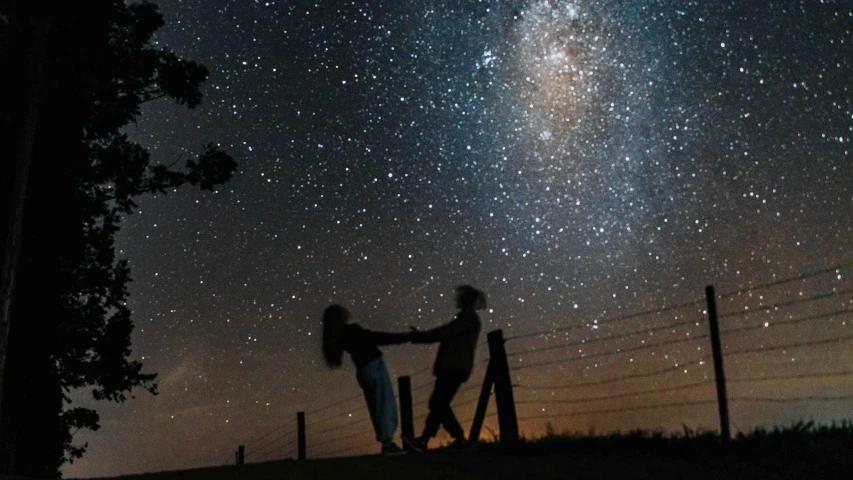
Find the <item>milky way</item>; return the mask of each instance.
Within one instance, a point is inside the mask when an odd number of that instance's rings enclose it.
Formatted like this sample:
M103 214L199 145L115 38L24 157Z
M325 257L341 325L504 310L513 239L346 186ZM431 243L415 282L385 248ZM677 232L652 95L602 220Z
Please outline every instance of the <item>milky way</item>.
M140 211L125 220L117 245L134 270L130 304L136 325L133 356L160 375L160 396L141 395L123 405L97 404L104 428L77 436L91 444L86 457L64 470L72 476L105 475L222 464L239 444L249 444L249 460L293 456L287 445L251 441L304 412L360 393L350 364L335 372L324 366L319 351L319 314L328 302L345 303L366 328L394 331L437 325L453 317L452 288L467 281L489 294L489 309L483 312L484 333L501 327L508 337L531 335L508 342L523 433L541 435L549 418L558 430L718 428L703 295L706 284L731 295L719 299L730 375L734 430L814 418L821 422L844 417L853 405L850 399L783 401L788 398L851 395L849 342L784 347L850 335L850 263L853 259L853 179L849 149L853 134L853 13L846 2L511 1L507 2L231 2L159 1L167 23L155 41L210 68L203 105L192 112L164 102L148 104L128 133L166 164L215 140L241 163L239 174L215 194L188 190L139 199ZM421 371L436 353L430 346L385 348L386 359L393 376ZM309 455L321 457L347 446L350 454L376 452L365 423L337 445L309 438ZM367 415L360 399L328 410L312 431ZM471 400L483 363L457 402L461 419L473 415ZM590 403L554 404L553 400L620 396ZM801 376L786 383L766 379L782 372ZM616 410L669 403L691 403L682 407ZM794 282L756 286L821 271ZM74 402L91 405L86 392L76 392ZM415 403L424 401L429 389L415 390ZM430 376L419 373L411 381L425 386ZM489 355L481 345L478 362Z

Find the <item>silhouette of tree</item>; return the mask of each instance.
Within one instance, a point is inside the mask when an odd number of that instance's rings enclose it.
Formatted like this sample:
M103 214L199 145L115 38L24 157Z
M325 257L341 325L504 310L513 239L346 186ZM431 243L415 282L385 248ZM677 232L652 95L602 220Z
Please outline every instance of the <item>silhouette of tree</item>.
M164 23L156 5L147 2L127 3L123 0L89 0L85 2L53 2L0 0L0 59L16 93L0 114L6 150L14 153L12 161L0 160L0 221L19 230L17 267L10 311L0 324L0 373L2 392L0 407L0 473L36 477L59 477L62 463L81 457L87 445L73 445L73 433L82 428L99 429L96 411L72 406L68 395L73 389L90 388L95 399L123 402L136 386L156 394L155 374L143 373L141 362L129 360L133 325L127 304L130 270L126 260L118 259L113 241L122 217L135 211L134 197L151 192L167 193L170 189L188 183L209 191L230 178L237 165L229 155L211 144L204 147L196 159L187 160L182 171L151 163L147 150L129 139L121 130L139 116L141 104L165 97L193 109L202 99L200 88L208 73L203 65L182 59L167 49L153 47L151 37ZM3 266L5 279L10 267L7 254ZM29 175L19 176L22 164Z

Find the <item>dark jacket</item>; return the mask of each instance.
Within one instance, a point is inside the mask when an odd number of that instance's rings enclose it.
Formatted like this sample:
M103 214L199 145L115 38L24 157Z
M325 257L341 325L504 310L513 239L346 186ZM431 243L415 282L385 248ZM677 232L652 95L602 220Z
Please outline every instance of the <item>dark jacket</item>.
M381 352L377 347L381 345L401 344L409 340L410 334L406 333L390 333L378 332L367 330L355 323L345 325L341 331L341 343L343 350L349 352L356 367L361 367L373 360L382 356Z
M475 351L479 334L481 327L481 323L478 316L473 308L469 308L460 311L450 323L427 331L417 333L412 336L412 343L429 343L440 342L436 360L432 371L435 376L454 371L463 374L466 381L470 375L473 368Z

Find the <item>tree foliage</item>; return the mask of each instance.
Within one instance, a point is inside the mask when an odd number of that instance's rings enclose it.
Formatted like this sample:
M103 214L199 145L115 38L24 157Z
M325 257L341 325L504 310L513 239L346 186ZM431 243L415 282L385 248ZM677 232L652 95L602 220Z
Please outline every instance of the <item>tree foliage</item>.
M41 109L31 161L31 169L24 214L22 254L13 304L0 426L0 471L29 476L58 476L62 463L81 457L86 445L73 445L73 434L80 429L98 429L98 414L93 410L70 406L70 391L89 387L95 399L122 402L138 387L156 394L155 374L143 373L142 363L130 359L133 324L127 304L130 270L127 261L117 257L114 242L122 217L135 211L134 199L145 193L163 193L187 183L209 191L230 178L237 165L229 155L213 145L205 145L197 158L187 160L182 169L152 164L147 149L129 139L122 129L137 119L142 103L166 98L193 109L202 101L201 85L208 73L205 67L152 44L152 36L164 23L157 6L148 2L130 3L120 0L59 3L51 14L51 27L45 59L27 59L4 50L2 58L8 72L24 72L26 62L43 61L45 88L39 93ZM0 36L19 42L12 47L25 52L27 20L38 14L28 2L2 2ZM3 127L15 125L15 107L2 114ZM21 73L18 85L27 81Z

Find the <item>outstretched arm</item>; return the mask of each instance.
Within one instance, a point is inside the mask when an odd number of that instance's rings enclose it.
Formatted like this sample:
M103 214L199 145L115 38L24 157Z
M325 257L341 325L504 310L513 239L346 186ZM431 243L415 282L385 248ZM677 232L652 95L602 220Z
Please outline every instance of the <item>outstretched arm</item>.
M477 330L478 326L477 322L472 318L465 315L458 315L454 320L444 325L426 331L414 333L411 339L412 343L430 343L439 342L446 338L458 336L473 331Z
M370 343L378 346L387 345L392 345L405 343L411 341L412 334L407 332L405 333L392 333L372 331L362 328L359 334L362 338L360 339L365 343Z

